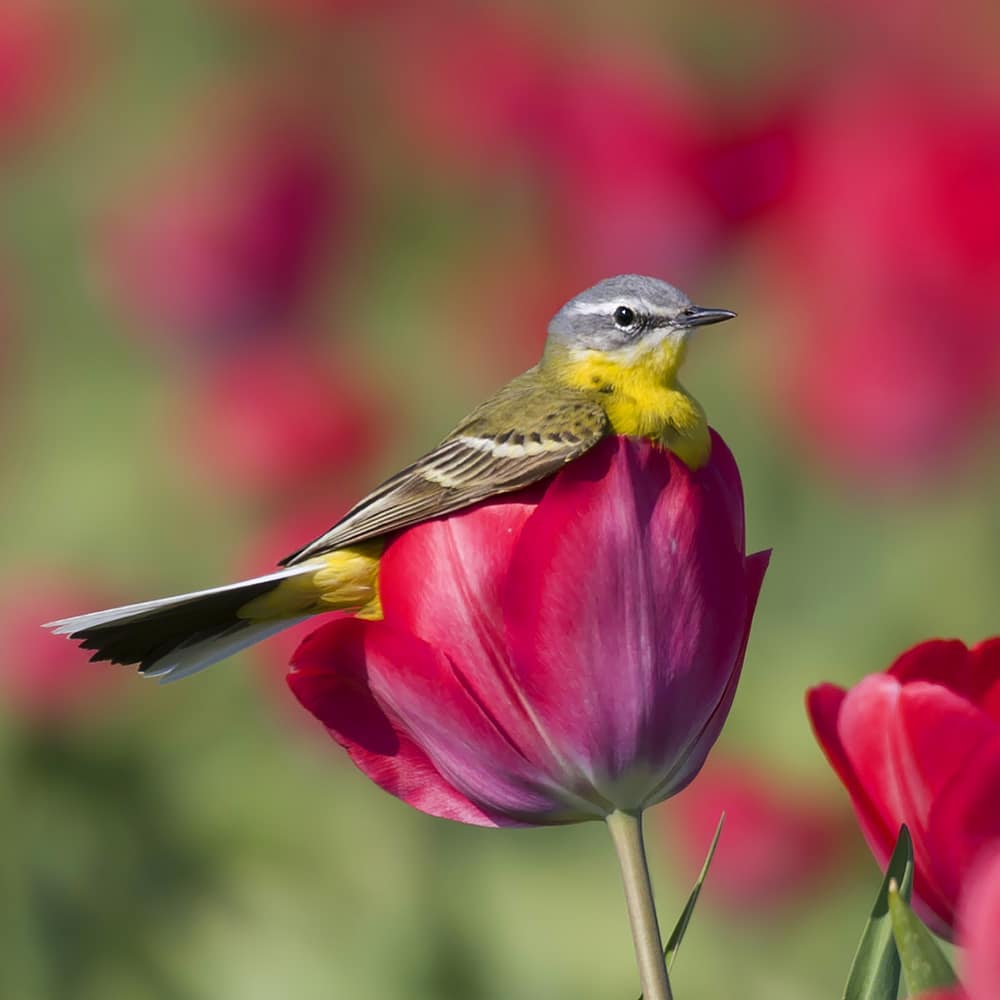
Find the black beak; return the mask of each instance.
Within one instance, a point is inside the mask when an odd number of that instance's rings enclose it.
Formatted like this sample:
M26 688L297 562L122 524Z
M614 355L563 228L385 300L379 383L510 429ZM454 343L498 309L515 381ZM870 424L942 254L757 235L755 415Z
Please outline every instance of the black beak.
M692 305L681 311L677 319L677 325L684 327L693 327L718 323L733 319L737 314L732 311L724 309L709 308Z

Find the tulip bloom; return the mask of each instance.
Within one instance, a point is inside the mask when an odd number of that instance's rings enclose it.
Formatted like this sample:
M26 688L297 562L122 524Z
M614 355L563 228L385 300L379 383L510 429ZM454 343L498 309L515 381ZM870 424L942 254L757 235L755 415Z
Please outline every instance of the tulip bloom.
M543 484L410 529L389 544L380 571L384 621L337 620L311 635L297 651L289 678L291 689L372 780L407 803L429 814L479 825L555 824L603 818L618 810L635 813L683 789L697 773L720 731L734 696L767 554L745 554L743 498L737 466L717 436L710 464L694 473L671 454L647 442L609 438Z
M907 824L913 839L915 860L914 907L939 934L951 937L957 900L965 877L983 845L1000 835L1000 637L969 648L959 641L930 640L907 651L886 672L870 675L848 691L827 683L809 691L808 708L818 741L849 793L864 834L880 866L885 867L901 824Z

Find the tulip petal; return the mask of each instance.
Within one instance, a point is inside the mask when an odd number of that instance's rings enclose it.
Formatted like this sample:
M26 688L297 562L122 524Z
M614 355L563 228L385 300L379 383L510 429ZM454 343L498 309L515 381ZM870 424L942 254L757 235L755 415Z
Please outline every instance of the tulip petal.
M347 620L332 623L307 639L296 655L290 684L298 697L348 750L359 767L381 786L423 811L471 822L511 825L523 817L537 823L600 817L598 809L570 808L559 794L548 791L543 773L526 761L470 691L446 656L426 643L383 622ZM479 816L472 820L454 815L455 809L469 815L469 804ZM345 687L352 697L343 697Z
M960 640L933 640L922 643L906 651L893 663L888 672L902 683L918 680L929 681L940 685L979 705L1000 722L1000 636L980 643L970 649Z
M982 692L980 697L975 699L980 706L991 718L1000 723L1000 635L984 641L972 647L970 652L973 663L973 673L979 680L978 690Z
M914 680L904 685L888 674L878 674L866 678L847 693L838 722L839 733L860 785L892 824L906 822L913 836L916 867L915 890L918 904L922 902L946 925L951 925L954 901L934 881L926 839L929 814L934 798L996 728L996 724L967 700L937 684Z
M293 668L287 677L287 683L298 701L322 723L338 743L345 748L359 770L386 791L425 813L474 825L495 826L496 822L463 796L440 775L424 752L398 720L387 714L368 688L363 656L354 655L332 630L341 623L337 622L307 636L293 657Z
M711 460L709 466L700 473L704 476L709 475L715 480L713 488L721 494L728 512L727 520L732 528L737 548L742 552L746 549L745 528L745 508L742 481L735 458L722 438L715 430L711 428Z
M500 605L500 593L515 544L543 492L540 485L456 514L420 524L403 533L387 547L380 569L380 592L386 623L421 639L442 652L461 669L463 677L477 699L501 719L506 734L525 756L547 767L552 756L511 684L507 641Z
M993 1000L1000 995L1000 950L997 946L997 930L1000 926L1000 842L983 853L967 880L963 893L959 915L959 935L964 950L960 965L969 1000Z
M938 683L949 688L952 681L965 665L968 654L968 650L965 644L959 640L933 639L916 645L902 653L886 671L901 683L906 683L913 680L924 680Z
M502 598L518 684L563 755L564 766L607 791L628 773L631 788L614 787L615 805L634 807L697 739L727 689L746 632L750 599L744 555L735 543L742 531L734 524L734 490L724 490L713 465L695 474L656 445L625 439L608 439L559 473L518 539Z
M989 842L1000 842L1000 730L995 737L979 747L947 785L943 787L932 807L928 824L928 844L936 878L949 898L956 899L979 853Z
M865 790L859 780L840 737L838 726L839 716L847 691L835 685L827 683L811 688L807 694L807 708L815 735L826 757L848 792L864 836L879 865L884 869L890 856L897 836L899 825L881 811Z
M750 555L746 561L749 605L744 636L734 669L722 697L695 741L680 760L680 767L671 773L668 781L658 786L649 804L680 792L691 782L701 769L710 751L717 741L727 718L735 696L742 669L756 605L770 559L770 550Z

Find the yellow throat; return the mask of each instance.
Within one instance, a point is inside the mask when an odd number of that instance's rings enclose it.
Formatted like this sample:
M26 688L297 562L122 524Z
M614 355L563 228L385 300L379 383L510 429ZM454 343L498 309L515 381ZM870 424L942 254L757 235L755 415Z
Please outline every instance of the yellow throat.
M656 441L675 453L691 468L702 467L710 457L710 439L706 416L701 406L678 381L677 375L686 355L686 341L667 339L657 344L602 351L549 344L542 367L563 385L596 394L616 434L646 438Z

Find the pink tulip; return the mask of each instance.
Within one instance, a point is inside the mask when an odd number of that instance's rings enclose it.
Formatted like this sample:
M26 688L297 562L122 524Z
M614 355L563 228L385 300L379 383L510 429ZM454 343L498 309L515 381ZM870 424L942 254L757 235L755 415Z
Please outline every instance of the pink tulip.
M926 922L945 937L953 932L958 893L982 846L1000 835L1000 637L967 649L961 641L927 641L906 652L885 672L871 675L847 691L828 683L810 690L807 701L814 731L828 759L849 792L863 832L879 864L885 867L901 824L906 823L913 839L915 860L914 904Z
M295 655L288 682L296 696L372 780L404 801L429 814L480 825L557 824L638 811L683 789L698 772L724 724L738 680L767 554L745 555L742 489L734 459L717 435L711 463L697 473L649 442L609 438L544 484L408 530L389 544L382 563L380 582L384 621L337 621L310 635Z

